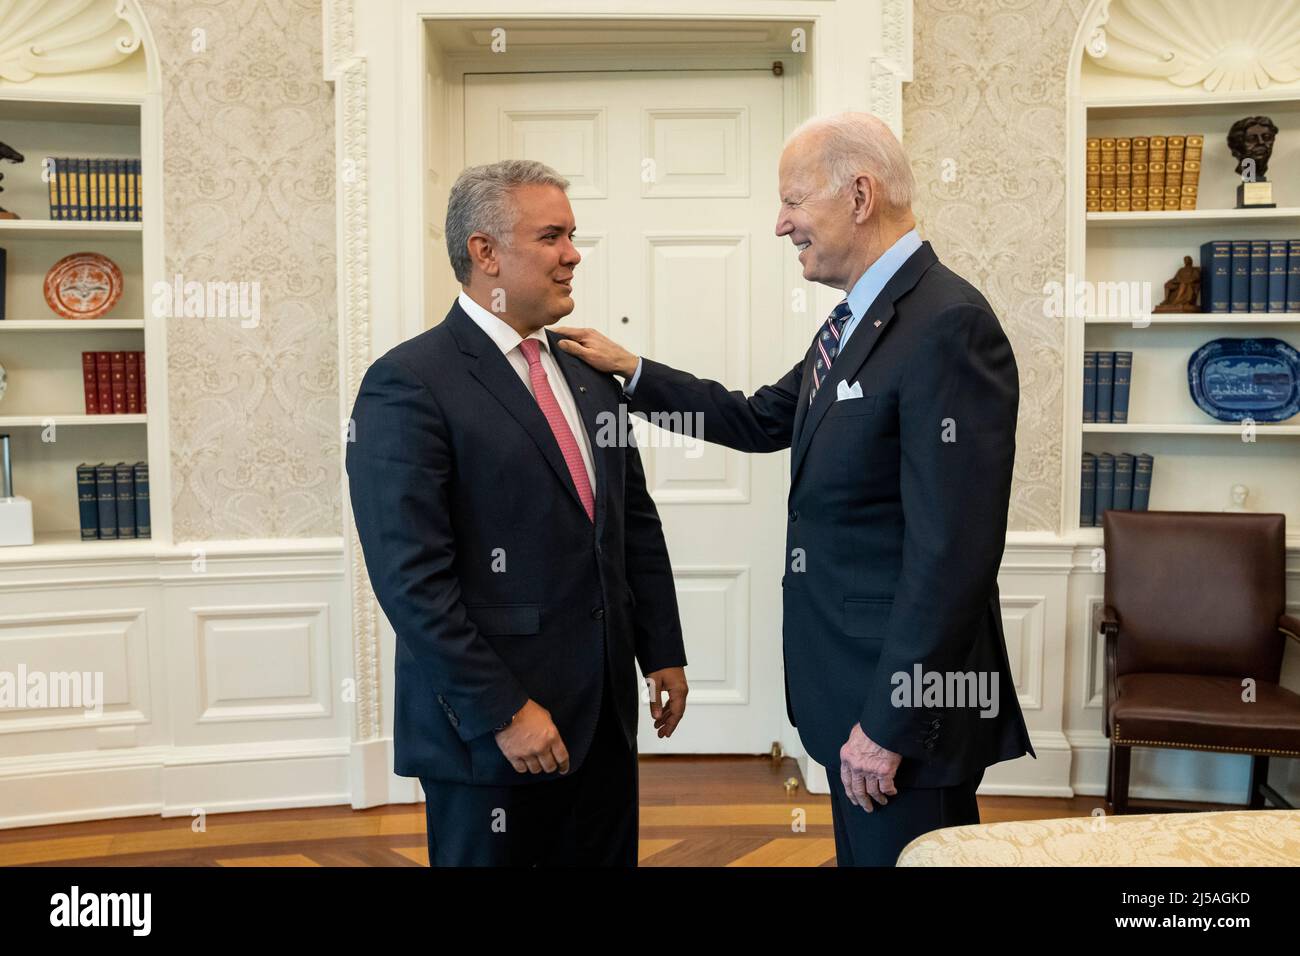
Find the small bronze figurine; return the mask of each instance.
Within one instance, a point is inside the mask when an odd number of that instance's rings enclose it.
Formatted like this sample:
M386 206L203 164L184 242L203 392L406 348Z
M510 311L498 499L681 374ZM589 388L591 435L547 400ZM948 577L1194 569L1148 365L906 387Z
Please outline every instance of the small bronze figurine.
M0 161L7 161L15 163L20 163L24 162L24 157L11 147L0 141ZM21 217L0 207L0 219L19 219ZM3 173L0 173L0 180L3 180ZM3 186L0 186L0 192L3 192Z
M1271 186L1266 175L1278 128L1268 116L1249 116L1235 122L1227 135L1227 144L1237 162L1236 171L1243 178L1237 189L1237 208L1264 208L1275 207Z
M1183 265L1170 280L1164 283L1164 300L1153 309L1153 313L1195 313L1201 311L1199 301L1201 289L1201 269L1193 264L1192 256L1184 255Z

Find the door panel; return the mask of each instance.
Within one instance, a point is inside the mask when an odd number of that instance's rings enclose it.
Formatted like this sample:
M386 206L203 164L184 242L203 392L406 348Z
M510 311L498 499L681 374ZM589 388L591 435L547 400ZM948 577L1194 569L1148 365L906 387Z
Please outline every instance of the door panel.
M789 248L772 234L777 206L777 163L783 139L782 84L767 71L496 74L465 77L466 166L518 157L544 161L570 180L582 260L574 275L575 311L564 323L596 327L634 351L750 392L786 371L796 358L782 356L782 255ZM765 752L785 728L780 637L786 455L748 456L668 433L638 420L637 435L650 487L664 522L685 630L691 688L687 716L671 741L658 741L647 715L642 718L640 744L643 752Z

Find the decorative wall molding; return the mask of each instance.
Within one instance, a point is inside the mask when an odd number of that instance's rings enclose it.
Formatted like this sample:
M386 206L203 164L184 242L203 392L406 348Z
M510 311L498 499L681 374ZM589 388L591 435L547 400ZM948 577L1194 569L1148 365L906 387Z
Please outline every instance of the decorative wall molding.
M342 415L347 416L354 404L362 378L371 361L368 139L368 60L354 51L354 21L352 0L328 0L324 6L325 78L335 87L338 188L338 241L341 247L339 290L339 360ZM350 507L346 471L342 470L343 493L341 499L346 546L356 701L354 709L354 731L357 742L374 739L381 731L379 652L378 642L379 614ZM345 458L351 423L345 416L340 431L340 458Z
M143 19L137 4L131 0L93 0L77 9L65 0L40 0L16 6L7 3L0 15L0 78L15 83L24 83L38 76L88 72L115 65L133 54L141 45L144 32Z
M881 15L881 32L883 55L872 57L870 68L870 108L872 113L887 123L897 136L902 136L903 128L902 103L902 84L913 79L912 43L913 31L913 0L883 0Z
M1300 80L1300 6L1288 3L1243 3L1238 0L1182 0L1176 5L1154 0L1103 0L1093 16L1085 49L1092 62L1114 72L1163 79L1177 87L1199 86L1211 93L1264 90L1278 84L1293 84Z

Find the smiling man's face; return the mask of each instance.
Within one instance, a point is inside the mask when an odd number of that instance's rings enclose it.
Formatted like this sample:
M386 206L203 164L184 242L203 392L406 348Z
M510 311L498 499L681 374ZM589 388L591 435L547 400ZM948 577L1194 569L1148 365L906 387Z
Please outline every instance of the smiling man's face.
M846 189L831 194L822 165L818 134L811 132L792 141L782 154L779 166L780 207L775 231L777 236L788 236L797 249L804 279L840 289L846 288L853 273L853 202L851 191Z
M505 291L505 310L508 315L535 328L551 325L573 311L572 285L575 268L582 259L572 241L575 230L574 214L564 190L554 186L531 184L515 188L511 193L518 213L510 245L495 247L500 269L491 282Z

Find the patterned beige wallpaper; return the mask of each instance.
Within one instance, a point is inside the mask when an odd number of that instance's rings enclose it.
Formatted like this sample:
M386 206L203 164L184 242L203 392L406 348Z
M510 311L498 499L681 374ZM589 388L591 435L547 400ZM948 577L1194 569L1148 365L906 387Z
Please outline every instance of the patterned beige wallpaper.
M182 275L185 280L257 283L261 311L257 324L236 318L172 318L168 325L172 505L176 540L337 535L341 532L338 375L336 325L333 95L323 78L320 0L141 0L159 48L163 89L165 276Z
M332 92L321 78L320 0L141 0L161 51L164 86L166 272L190 279L260 282L262 316L254 329L229 319L173 320L168 328L174 522L177 540L340 534ZM915 0L915 80L904 89L904 140L917 172L920 227L945 262L982 289L1005 324L1018 358L1022 390L1011 529L1056 531L1060 518L1063 328L1042 316L1042 286L1064 272L1064 113L1067 58L1086 0Z
M914 81L903 88L904 145L911 156L918 186L916 209L921 230L943 262L981 289L1004 324L1017 358L1022 390L1009 528L1018 531L1057 531L1061 516L1063 320L1042 317L1042 289L1047 280L1064 280L1066 220L1064 200L1066 75L1070 48L1087 4L1084 0L914 0Z

